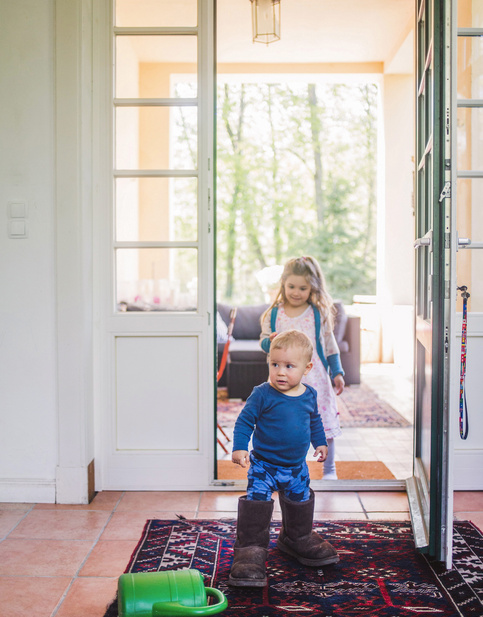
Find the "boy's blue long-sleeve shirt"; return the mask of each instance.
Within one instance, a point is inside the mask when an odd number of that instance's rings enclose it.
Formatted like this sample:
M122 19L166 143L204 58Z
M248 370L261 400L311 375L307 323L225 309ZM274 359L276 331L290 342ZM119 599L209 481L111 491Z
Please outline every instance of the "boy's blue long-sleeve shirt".
M255 456L274 465L289 466L298 466L305 460L310 444L316 448L327 443L322 421L317 408L317 394L315 389L305 384L306 389L304 393L295 397L285 395L267 382L254 388L235 424L233 450L248 450L248 445L253 432L253 452Z

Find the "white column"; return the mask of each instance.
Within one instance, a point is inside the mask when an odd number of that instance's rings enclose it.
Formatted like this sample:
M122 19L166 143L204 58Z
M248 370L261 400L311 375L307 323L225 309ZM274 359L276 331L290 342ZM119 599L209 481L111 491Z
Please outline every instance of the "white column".
M58 464L56 476L56 502L61 503L88 503L88 467L93 457L92 325L92 87L92 0L55 0L55 61L56 195L56 244L57 252L56 266L58 378Z

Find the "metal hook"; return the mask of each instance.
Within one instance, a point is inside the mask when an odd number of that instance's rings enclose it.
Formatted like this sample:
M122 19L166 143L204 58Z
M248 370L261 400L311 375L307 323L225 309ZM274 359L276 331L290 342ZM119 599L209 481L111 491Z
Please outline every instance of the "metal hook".
M461 291L461 297L464 299L466 299L470 297L470 293L467 292L468 287L464 285L456 288L458 289L456 290Z

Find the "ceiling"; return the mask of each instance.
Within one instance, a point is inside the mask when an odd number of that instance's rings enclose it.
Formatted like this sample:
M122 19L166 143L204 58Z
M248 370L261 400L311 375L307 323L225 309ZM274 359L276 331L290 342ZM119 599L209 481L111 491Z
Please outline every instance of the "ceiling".
M251 0L217 0L217 54L219 62L278 63L282 62L365 63L384 63L384 72L413 72L413 54L414 0L281 0L281 40L268 45L251 42Z
M373 72L396 73L411 73L413 69L414 36L413 38L415 0L281 0L281 40L268 45L252 42L251 0L216 0L217 28L217 58L219 63L270 64L293 63L314 64L379 63ZM117 0L117 24L123 26L175 26L196 24L196 0ZM129 44L139 62L196 62L196 41L182 36L158 37L136 36L122 38L118 45ZM337 65L326 72L337 72ZM342 72L352 72L346 66ZM372 72L365 69L360 72Z

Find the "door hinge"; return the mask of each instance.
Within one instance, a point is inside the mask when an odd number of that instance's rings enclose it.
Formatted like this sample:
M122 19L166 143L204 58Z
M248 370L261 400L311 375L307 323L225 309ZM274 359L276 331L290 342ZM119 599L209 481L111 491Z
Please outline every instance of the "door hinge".
M209 187L208 189L208 210L212 209L211 208L211 191Z
M208 223L208 233L211 233L211 225L212 224Z
M445 354L447 354L449 350L449 340L448 331L448 327L445 328L445 333L444 346Z
M451 181L446 181L439 197L439 202L443 202L443 199L451 197Z

